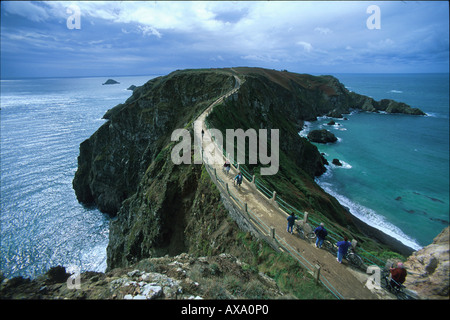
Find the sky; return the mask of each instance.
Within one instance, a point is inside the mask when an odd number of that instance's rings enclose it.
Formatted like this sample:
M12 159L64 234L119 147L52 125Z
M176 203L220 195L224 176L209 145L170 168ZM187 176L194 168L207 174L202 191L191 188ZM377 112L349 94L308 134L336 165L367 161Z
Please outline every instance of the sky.
M192 2L178 1L104 1L59 2L21 1L1 1L1 78L46 77L120 76L131 75L163 75L178 69L250 66L314 74L361 73L422 73L449 72L449 3L445 1L347 1L196 1Z

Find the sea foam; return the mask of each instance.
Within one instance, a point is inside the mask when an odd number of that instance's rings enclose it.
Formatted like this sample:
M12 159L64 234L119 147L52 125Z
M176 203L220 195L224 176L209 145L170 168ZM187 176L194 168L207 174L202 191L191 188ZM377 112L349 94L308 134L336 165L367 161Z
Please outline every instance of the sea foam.
M390 223L382 216L378 214L373 210L357 203L342 195L335 191L331 183L322 182L320 178L316 178L316 182L329 194L336 198L342 206L347 207L352 215L369 225L400 241L407 246L416 250L423 248L415 240L403 233L403 231L394 225ZM332 173L328 173L329 176Z

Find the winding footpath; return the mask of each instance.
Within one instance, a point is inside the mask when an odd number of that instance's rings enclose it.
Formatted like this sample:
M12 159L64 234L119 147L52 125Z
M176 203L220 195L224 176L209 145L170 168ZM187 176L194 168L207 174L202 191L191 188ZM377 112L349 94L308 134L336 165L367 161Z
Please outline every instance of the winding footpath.
M365 285L369 275L351 268L344 259L342 265L336 261L336 257L324 249L319 249L315 247L314 242L310 242L302 239L295 233L290 235L286 230L287 222L287 214L274 206L268 198L263 195L260 191L251 186L251 182L244 179L241 188L236 188L233 184L233 178L237 175L237 170L232 166L229 176L222 169L223 164L226 160L218 146L212 141L210 133L205 123L206 116L210 113L215 106L220 104L226 98L236 93L239 89L242 81L238 76L234 75L236 82L235 87L229 92L220 97L205 110L197 119L194 123L195 134L200 135L204 130L204 137L197 136L198 141L202 141L203 162L216 169L217 176L228 184L234 195L238 198L241 203L247 203L248 209L267 225L273 227L278 237L312 265L320 266L320 271L321 277L338 292L334 294L340 299L386 299L384 291L375 289L371 290ZM223 192L223 188L217 188Z

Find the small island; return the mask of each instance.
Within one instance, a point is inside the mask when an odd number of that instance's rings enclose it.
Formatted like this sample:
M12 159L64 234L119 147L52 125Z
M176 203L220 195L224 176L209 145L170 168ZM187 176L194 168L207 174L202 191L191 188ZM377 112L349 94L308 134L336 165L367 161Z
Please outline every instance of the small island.
M313 142L326 144L327 143L333 143L337 141L337 139L335 135L329 131L324 129L320 130L314 130L310 132L307 136L309 140Z
M121 84L115 80L111 79L109 79L104 83L101 85L108 85L117 84Z

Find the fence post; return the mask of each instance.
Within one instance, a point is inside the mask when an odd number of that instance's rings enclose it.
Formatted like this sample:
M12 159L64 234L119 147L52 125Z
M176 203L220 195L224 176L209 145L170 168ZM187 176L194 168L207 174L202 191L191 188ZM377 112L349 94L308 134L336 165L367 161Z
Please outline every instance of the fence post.
M315 264L315 268L313 274L315 279L316 285L319 283L320 273L321 268L320 265Z
M352 244L352 248L355 249L357 245L358 241L354 239L353 239L351 243Z
M303 223L306 224L308 220L308 214L309 216L308 212L304 212Z
M227 182L226 184L226 190L228 195L230 195L229 186Z
M273 239L275 239L275 228L272 226L270 227L271 231L270 229L271 234L270 234Z
M276 195L277 197L276 191L273 191L273 195L271 199L270 198L270 203L277 209L279 209L279 206L277 202L276 201Z

